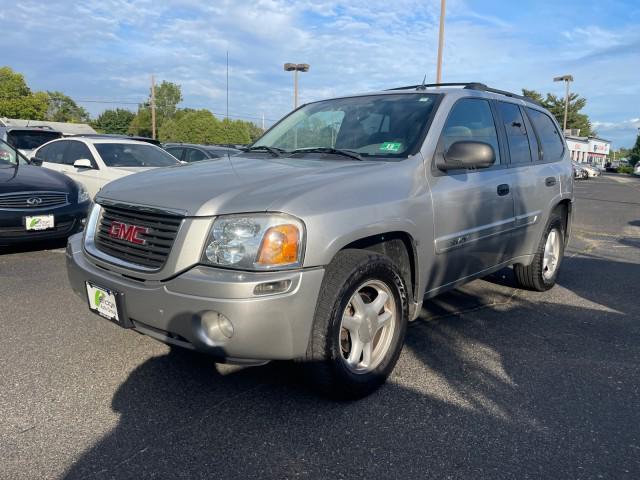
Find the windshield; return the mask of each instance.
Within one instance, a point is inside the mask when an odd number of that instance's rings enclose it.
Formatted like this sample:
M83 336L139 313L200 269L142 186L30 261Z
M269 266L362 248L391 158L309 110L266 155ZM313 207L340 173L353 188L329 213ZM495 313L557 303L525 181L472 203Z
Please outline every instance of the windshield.
M116 143L95 143L94 145L106 166L111 167L160 167L176 165L181 163L175 157L158 147L148 144Z
M18 164L28 164L27 159L8 144L1 140L0 141L0 168L17 165Z
M21 150L33 150L50 141L56 139L61 138L61 133L52 131L17 130L12 130L7 133L7 141L12 145Z
M412 153L422 137L425 127L434 107L437 96L432 94L418 93L414 94L396 94L365 96L328 100L309 104L292 113L266 133L253 147L263 146L289 151L311 148L333 148L354 151L362 156L381 157L405 157Z

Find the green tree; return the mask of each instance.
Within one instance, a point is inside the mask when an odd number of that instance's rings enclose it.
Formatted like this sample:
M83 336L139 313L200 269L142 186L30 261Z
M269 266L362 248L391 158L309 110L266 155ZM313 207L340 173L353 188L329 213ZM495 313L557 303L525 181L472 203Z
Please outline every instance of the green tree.
M567 116L567 129L580 129L580 136L587 136L594 135L597 133L592 130L592 125L587 115L579 112L586 106L586 99L572 92L569 96L569 102ZM548 92L544 98L540 93L533 90L522 89L523 95L528 97L536 101L546 108L553 114L560 125L562 126L564 121L565 101L564 97L558 97Z
M254 142L263 135L264 131L262 128L258 127L255 123L251 122L243 122L243 125L244 124L250 139L251 144L252 143Z
M27 85L23 75L18 73L7 67L2 67L0 70L0 117L18 118L32 120L44 120L46 116L48 105L48 95L43 92L39 92L33 93Z
M77 105L73 99L59 91L49 91L47 92L49 99L46 117L46 120L59 122L82 123L86 123L90 121L90 117L87 111L82 107Z
M633 167L640 162L640 134L637 135L636 141L634 145L629 154L628 158L629 164Z
M102 112L92 124L95 129L102 133L113 134L126 134L132 121L136 117L134 113L128 110L120 108L115 109L108 109Z
M177 105L183 101L180 85L171 82L163 81L155 88L156 120L156 127L158 132L166 120L174 118L178 110ZM148 101L140 105L138 111L127 132L134 135L152 136L151 113L151 93L149 93Z

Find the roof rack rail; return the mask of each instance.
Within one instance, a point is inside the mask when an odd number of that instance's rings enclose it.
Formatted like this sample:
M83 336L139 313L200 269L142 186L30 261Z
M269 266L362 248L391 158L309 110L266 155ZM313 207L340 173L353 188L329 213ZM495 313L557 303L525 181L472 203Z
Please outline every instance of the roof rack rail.
M425 89L429 87L441 87L460 86L465 87L469 85L484 85L477 82L454 82L452 83L444 83L422 84L387 89L387 91L406 90L416 89L417 90L421 90Z
M444 87L459 86L468 89L493 93L519 99L537 105L541 105L535 100L527 97L503 90L496 89L479 82L455 82L451 83L445 83L423 84L387 89L387 91L408 90L414 89L417 90L424 90L429 87Z

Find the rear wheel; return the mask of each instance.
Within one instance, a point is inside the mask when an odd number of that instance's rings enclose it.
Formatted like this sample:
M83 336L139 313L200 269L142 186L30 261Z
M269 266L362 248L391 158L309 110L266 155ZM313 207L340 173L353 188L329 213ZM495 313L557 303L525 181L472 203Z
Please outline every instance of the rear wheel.
M555 285L564 251L565 227L564 222L559 210L555 210L550 219L537 251L531 264L526 266L519 264L514 265L514 270L517 281L520 287L536 291L547 291Z
M408 305L404 281L397 267L386 257L373 252L360 250L346 250L339 253L327 269L317 306L313 329L307 355L307 360L315 381L326 393L336 397L352 399L362 397L374 391L384 382L395 366L403 345L408 315Z

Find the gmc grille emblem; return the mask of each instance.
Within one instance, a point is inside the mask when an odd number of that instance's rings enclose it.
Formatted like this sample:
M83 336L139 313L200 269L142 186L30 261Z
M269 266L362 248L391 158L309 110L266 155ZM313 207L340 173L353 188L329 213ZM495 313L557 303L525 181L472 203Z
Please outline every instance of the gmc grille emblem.
M146 234L149 232L149 228L134 225L130 225L122 222L113 221L110 226L108 233L110 237L122 240L139 245L146 245L146 240L140 237L141 234Z

